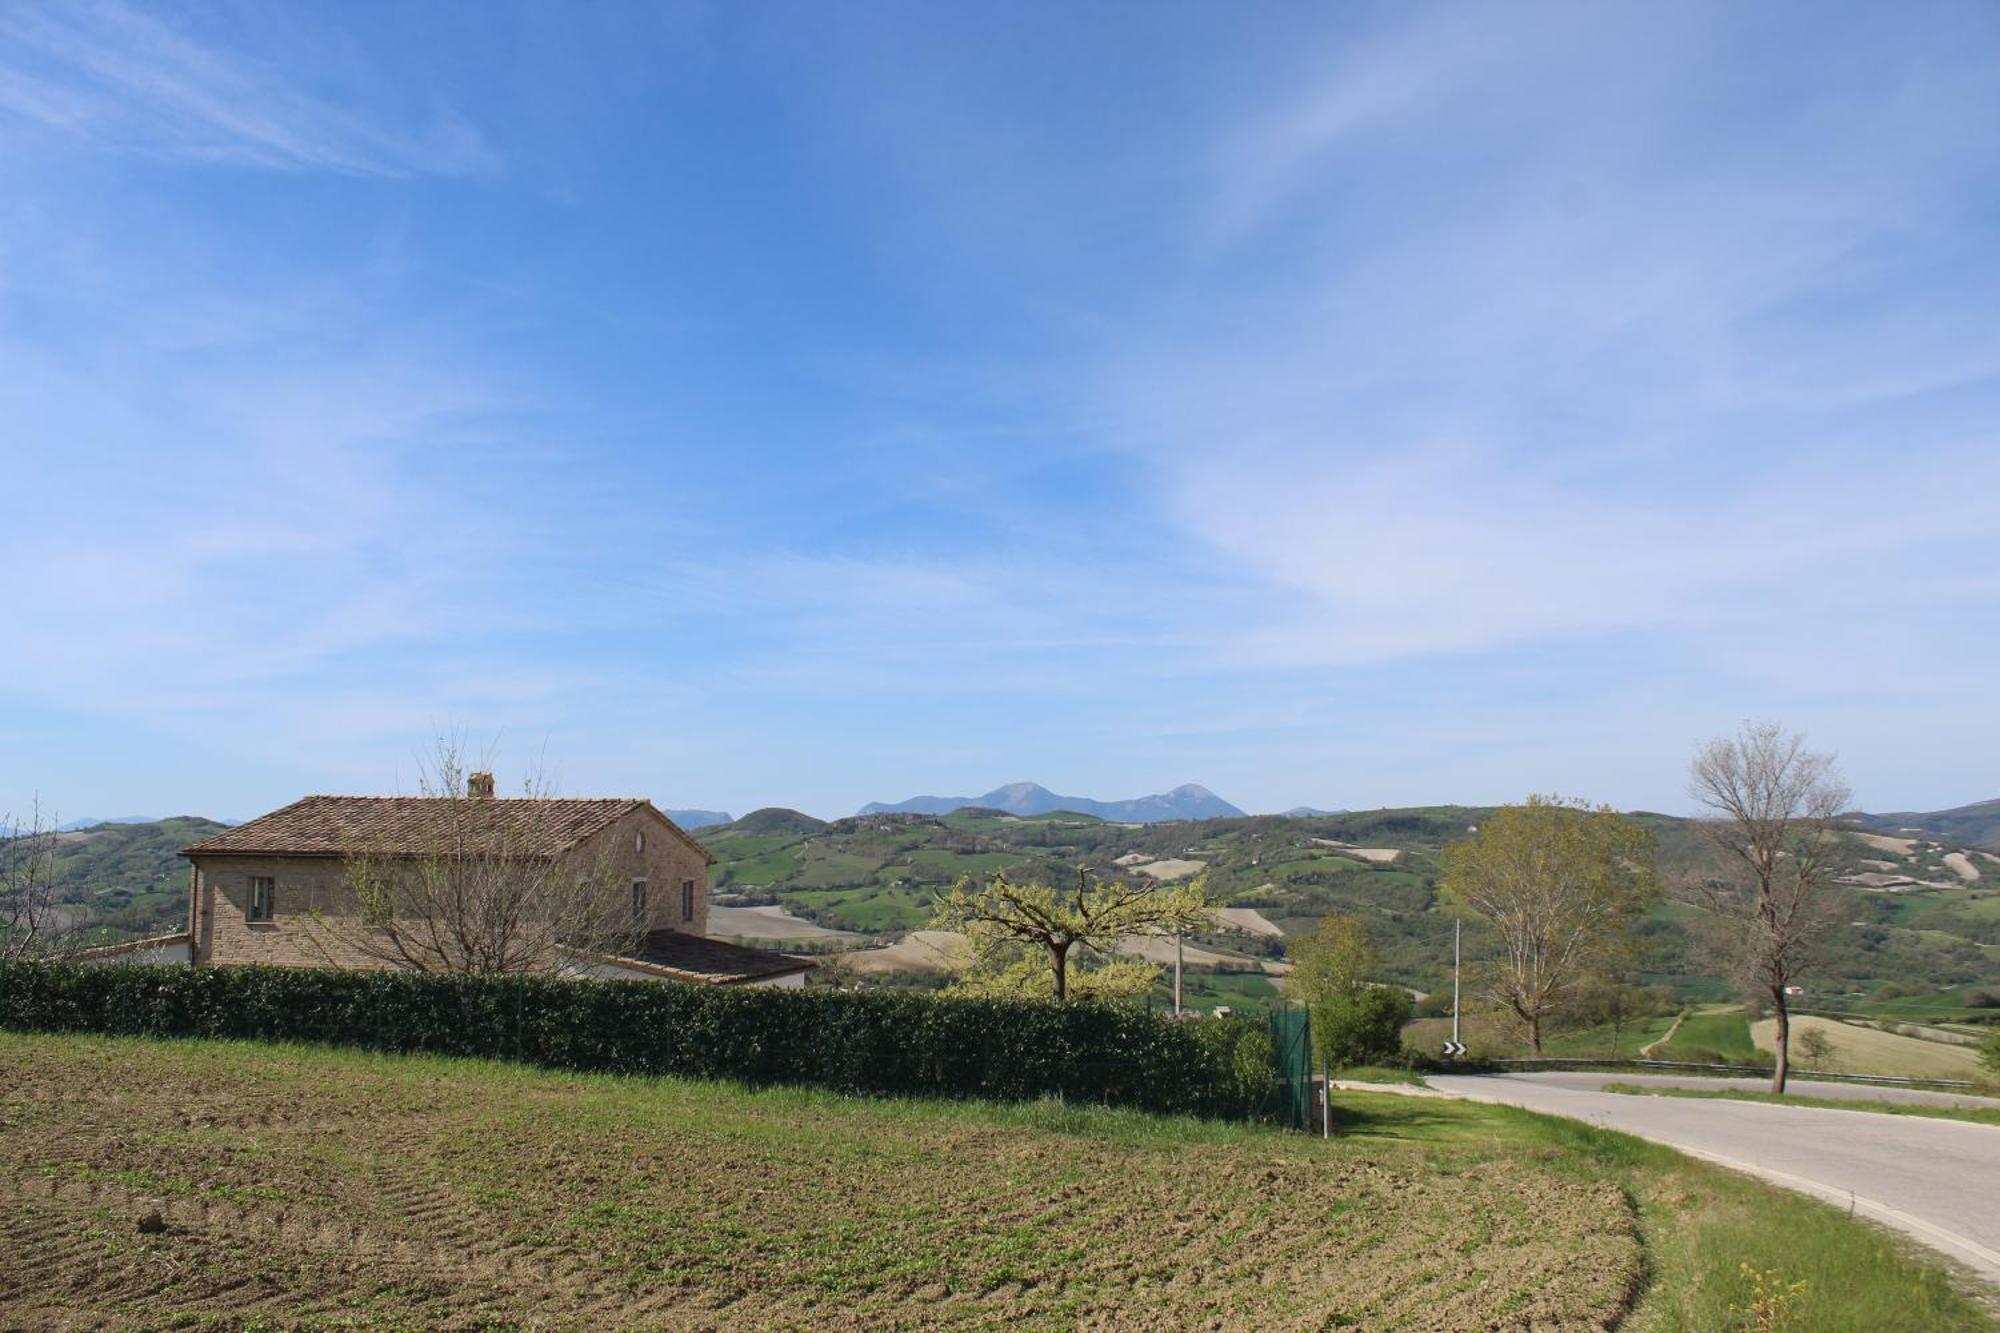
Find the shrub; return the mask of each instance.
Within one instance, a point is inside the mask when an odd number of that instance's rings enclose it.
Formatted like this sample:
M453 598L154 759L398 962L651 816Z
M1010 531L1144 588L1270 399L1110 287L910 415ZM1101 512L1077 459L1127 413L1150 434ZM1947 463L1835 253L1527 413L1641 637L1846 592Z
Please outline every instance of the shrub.
M201 968L34 963L0 967L0 1027L19 1030L315 1042L385 1051L503 1059L561 1069L808 1085L865 1094L1026 1099L1053 1097L1161 1112L1237 1118L1264 1113L1272 1075L1271 1046L1234 1029L1213 1036L1214 1022L1177 1023L1135 1008L1096 1004L954 999L919 993L721 987L667 983L253 967ZM1261 1024L1235 1025L1261 1035Z
M1995 1078L2000 1078L2000 1030L1985 1035L1979 1046L1980 1061L1987 1072Z
M1964 1002L1965 1008L1978 1009L2000 1008L2000 992L1985 990L1974 990L1966 995Z
M1390 986L1363 986L1325 997L1313 1006L1312 1019L1317 1045L1330 1067L1378 1064L1396 1060L1401 1054L1401 1028L1409 1021L1413 1004L1406 990Z
M1278 1082L1275 1048L1266 1023L1232 1018L1196 1020L1186 1023L1204 1047L1214 1067L1221 1071L1226 1084L1222 1096L1224 1101L1242 1108L1245 1115L1257 1118L1276 1112Z

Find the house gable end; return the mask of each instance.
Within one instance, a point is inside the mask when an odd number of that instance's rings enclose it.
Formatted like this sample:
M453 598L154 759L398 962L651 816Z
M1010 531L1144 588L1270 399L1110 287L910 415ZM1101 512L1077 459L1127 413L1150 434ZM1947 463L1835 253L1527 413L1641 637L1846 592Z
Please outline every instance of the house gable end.
M713 865L716 859L707 847L648 800L640 800L637 805L643 813L651 816L653 822L664 827L666 831L702 858L704 865Z

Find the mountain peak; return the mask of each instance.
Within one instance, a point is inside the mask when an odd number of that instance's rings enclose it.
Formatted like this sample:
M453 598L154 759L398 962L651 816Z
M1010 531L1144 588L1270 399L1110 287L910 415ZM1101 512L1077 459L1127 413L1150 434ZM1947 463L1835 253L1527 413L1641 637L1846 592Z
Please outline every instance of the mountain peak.
M1048 789L1037 783L1029 781L1021 781L1002 785L987 794L987 798L999 798L1003 801L1027 799L1039 796L1052 796Z

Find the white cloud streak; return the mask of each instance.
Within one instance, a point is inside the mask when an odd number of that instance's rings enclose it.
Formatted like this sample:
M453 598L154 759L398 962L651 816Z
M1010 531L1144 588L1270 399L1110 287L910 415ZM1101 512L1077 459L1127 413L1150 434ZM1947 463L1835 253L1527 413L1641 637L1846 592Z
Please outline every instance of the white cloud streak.
M1959 279L1928 267L1966 220L1968 168L1993 157L1992 143L1965 143L1958 127L1978 106L2000 113L1993 54L1910 42L1843 82L1785 88L1720 139L1702 84L1734 36L1712 13L1630 21L1601 10L1553 28L1498 11L1447 10L1361 44L1217 137L1212 212L1189 223L1202 243L1173 296L1201 321L1164 320L1109 353L1103 391L1111 430L1159 475L1162 501L1178 523L1243 573L1266 580L1287 608L1233 653L1245 669L1485 651L1656 630L1714 649L1796 612L1803 590L1840 586L1846 604L1803 632L1817 645L1891 628L1890 603L1918 602L1940 613L1990 589L2000 517L1965 500L2000 483L2000 439L1928 409L1924 396L2000 377L2000 338ZM1971 641L2000 647L2000 624L1977 614Z
M473 127L449 113L433 115L420 128L391 127L365 111L305 92L284 71L252 55L198 39L187 20L169 21L112 0L70 5L14 5L0 13L0 110L106 147L184 159L286 170L316 170L358 175L466 174L491 168L495 157Z

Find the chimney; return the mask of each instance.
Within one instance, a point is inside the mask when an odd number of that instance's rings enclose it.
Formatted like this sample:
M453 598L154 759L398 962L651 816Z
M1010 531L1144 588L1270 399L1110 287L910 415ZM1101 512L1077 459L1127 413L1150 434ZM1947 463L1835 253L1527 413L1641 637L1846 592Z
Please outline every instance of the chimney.
M470 798L491 800L495 795L495 784L494 775L487 771L468 773L466 784L466 795Z

